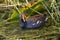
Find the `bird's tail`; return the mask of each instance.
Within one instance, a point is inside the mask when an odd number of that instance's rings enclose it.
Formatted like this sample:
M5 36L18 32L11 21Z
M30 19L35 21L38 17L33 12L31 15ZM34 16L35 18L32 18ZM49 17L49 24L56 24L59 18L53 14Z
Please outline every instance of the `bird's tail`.
M48 13L46 14L43 15L45 16L50 16L50 14Z
M48 13L46 15L45 13L42 20L45 21L48 17L49 16L51 15Z

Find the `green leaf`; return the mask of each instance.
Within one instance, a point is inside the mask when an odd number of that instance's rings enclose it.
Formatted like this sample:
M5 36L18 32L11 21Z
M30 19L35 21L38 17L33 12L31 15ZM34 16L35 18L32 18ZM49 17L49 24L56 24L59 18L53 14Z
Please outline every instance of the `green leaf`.
M18 16L18 12L15 10L13 10L13 12L10 18L12 19L17 17Z

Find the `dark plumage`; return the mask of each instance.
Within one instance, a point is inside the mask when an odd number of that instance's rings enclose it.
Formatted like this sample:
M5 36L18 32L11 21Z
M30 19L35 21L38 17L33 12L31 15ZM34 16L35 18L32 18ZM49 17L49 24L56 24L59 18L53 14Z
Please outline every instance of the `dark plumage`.
M37 28L42 25L45 21L47 17L48 15L49 17L49 14L39 15L37 15L30 17L27 19L23 16L25 16L25 14L20 14L20 26L22 29L31 28Z

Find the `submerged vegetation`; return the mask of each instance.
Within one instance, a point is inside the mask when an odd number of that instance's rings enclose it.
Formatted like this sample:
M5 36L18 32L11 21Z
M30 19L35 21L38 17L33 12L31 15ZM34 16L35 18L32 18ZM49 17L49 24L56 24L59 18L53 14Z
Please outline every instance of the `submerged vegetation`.
M28 40L36 40L34 39L39 40L60 40L60 0L0 0L0 40L18 40L16 39L21 40L19 39ZM27 15L27 19L28 18L34 15L39 14L40 14L40 15L49 13L50 15L47 19L45 23L38 29L31 29L21 30L20 26L20 22L19 17L20 13L25 13Z

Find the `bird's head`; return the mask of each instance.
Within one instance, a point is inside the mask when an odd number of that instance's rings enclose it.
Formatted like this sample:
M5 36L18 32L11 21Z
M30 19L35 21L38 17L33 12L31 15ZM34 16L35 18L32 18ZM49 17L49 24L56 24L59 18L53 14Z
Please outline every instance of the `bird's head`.
M26 24L26 15L22 13L19 15L20 19L20 27L25 28Z
M21 21L25 22L26 20L26 15L22 13L20 16Z

